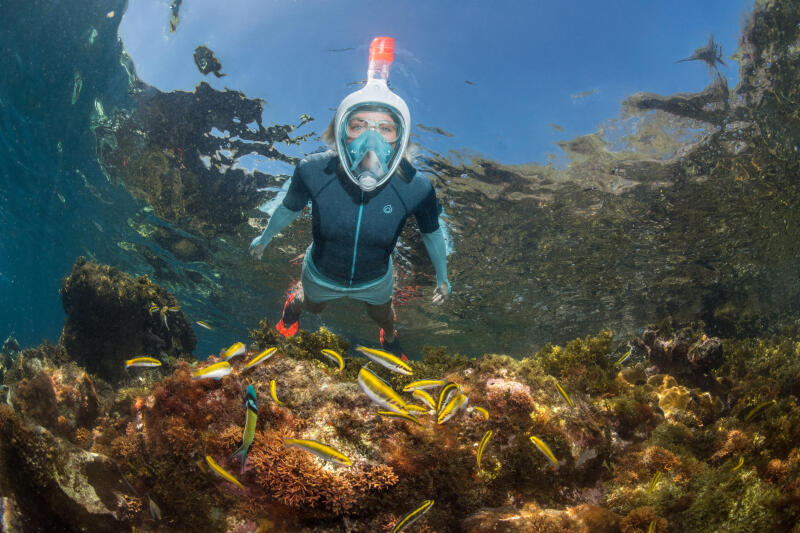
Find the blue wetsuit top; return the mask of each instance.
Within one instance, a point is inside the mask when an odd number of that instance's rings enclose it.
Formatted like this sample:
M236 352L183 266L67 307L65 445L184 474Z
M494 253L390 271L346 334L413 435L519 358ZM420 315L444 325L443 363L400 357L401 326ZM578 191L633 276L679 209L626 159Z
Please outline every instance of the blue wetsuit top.
M391 254L408 217L414 215L422 233L431 233L439 228L438 217L442 210L430 181L417 173L415 168L404 159L394 174L382 187L368 193L363 191L351 181L340 167L338 156L332 151L310 155L297 165L283 203L285 207L293 211L301 211L311 200L313 237L312 257L314 266L325 276L346 286L350 286L374 280L386 275Z

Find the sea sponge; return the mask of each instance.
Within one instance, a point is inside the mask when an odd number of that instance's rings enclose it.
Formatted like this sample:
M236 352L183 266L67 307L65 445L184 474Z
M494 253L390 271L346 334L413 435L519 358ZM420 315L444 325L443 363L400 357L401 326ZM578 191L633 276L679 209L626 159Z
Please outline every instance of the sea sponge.
M658 405L668 419L677 415L681 411L685 411L691 400L691 395L688 388L681 386L662 388L658 393Z

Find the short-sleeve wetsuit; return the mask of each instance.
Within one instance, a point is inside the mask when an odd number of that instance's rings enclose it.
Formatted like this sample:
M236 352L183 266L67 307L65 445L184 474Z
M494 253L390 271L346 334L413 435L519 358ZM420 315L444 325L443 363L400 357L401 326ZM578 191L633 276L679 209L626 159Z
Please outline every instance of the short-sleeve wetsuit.
M299 213L310 201L312 205L313 243L311 257L314 267L327 278L346 288L373 281L386 275L397 240L409 216L414 216L423 235L439 230L439 216L442 210L430 181L417 173L413 166L404 159L395 174L385 185L371 192L363 192L341 170L338 157L333 150L310 155L297 165L283 204L289 210Z

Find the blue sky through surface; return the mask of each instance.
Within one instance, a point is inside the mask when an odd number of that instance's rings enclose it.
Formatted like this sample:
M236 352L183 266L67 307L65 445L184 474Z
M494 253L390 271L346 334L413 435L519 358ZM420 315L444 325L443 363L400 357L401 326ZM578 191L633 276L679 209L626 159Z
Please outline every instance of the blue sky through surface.
M594 2L474 2L269 1L233 0L227 2L184 0L177 33L168 32L169 1L131 0L119 32L142 80L163 90L190 90L203 79L217 89L231 88L266 100L265 122L294 123L302 112L318 119L299 131L323 130L340 100L358 86L347 84L365 78L368 44L375 35L394 36L398 50L390 77L395 89L410 105L413 123L440 128L455 135L451 139L419 131L425 145L436 150L470 149L504 163L545 162L547 154L559 152L555 142L595 131L607 120L618 117L621 99L634 92L649 91L665 94L703 90L710 77L701 62L675 63L706 42L711 32L722 46L727 65L721 70L735 86L737 63L728 59L735 50L743 19L752 2L741 0L650 2L627 0L609 4ZM202 43L213 50L222 63L225 77L203 76L192 62L193 49Z

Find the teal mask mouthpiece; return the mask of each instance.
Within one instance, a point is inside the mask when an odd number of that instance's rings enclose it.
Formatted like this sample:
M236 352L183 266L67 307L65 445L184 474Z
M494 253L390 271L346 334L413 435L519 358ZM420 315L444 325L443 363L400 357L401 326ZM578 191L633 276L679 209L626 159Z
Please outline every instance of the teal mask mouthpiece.
M366 192L372 191L377 187L379 182L388 172L388 165L394 151L391 145L376 131L370 129L347 145L348 155L351 162L350 171L358 180L359 187Z

